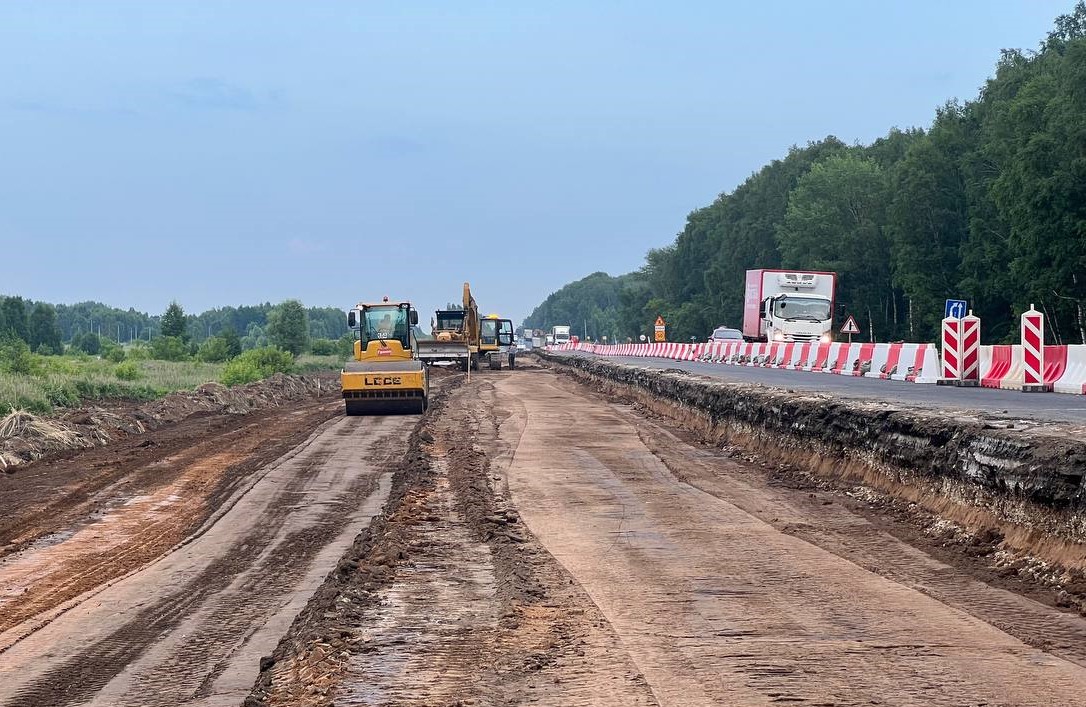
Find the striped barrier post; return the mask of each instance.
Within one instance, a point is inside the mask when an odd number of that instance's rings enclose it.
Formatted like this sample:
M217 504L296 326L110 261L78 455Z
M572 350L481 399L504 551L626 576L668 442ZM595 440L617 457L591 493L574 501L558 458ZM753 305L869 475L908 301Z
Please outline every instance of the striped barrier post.
M981 320L970 311L968 315L962 319L961 328L961 378L960 385L973 388L979 384L980 372L980 334Z
M1043 376L1044 369L1043 320L1043 314L1035 310L1032 304L1030 310L1024 313L1021 318L1021 342L1023 350L1023 383L1022 390L1026 392L1046 392Z
M940 384L956 384L962 379L961 356L961 320L951 317L942 320L941 335L941 367Z

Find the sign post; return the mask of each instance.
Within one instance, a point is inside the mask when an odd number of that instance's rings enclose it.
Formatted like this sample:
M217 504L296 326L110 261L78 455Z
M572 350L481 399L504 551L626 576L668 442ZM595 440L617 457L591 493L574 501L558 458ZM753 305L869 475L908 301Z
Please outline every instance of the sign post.
M848 341L850 345L852 342L851 338L853 334L860 334L861 331L851 313L847 318L840 331L844 334L848 334Z
M658 316L656 319L654 327L654 342L666 342L666 324L662 317Z

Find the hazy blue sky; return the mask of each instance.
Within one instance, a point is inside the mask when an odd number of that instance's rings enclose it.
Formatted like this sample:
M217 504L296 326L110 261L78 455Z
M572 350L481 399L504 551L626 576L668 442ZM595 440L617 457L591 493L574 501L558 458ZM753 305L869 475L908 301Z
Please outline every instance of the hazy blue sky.
M971 98L992 71L1001 47L1036 47L1058 14L1071 10L1072 0L911 0L907 2L447 2L6 2L0 11L0 291L55 302L93 300L160 313L174 297L189 310L296 297L313 305L347 306L385 294L414 300L423 312L458 298L463 280L471 280L482 308L520 319L558 286L599 269L617 274L639 267L648 248L669 244L689 214L794 145L834 134L846 141L870 141L894 126L928 126L936 106L953 97Z

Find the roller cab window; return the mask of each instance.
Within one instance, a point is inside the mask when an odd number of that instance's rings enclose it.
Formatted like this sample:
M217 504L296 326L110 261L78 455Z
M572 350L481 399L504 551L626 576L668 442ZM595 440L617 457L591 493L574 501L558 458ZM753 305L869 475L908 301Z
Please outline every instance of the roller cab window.
M362 312L361 331L361 337L363 348L369 341L376 340L388 341L393 340L399 341L405 349L410 348L409 335L410 330L409 319L409 305L405 303L398 305L385 305L369 307Z

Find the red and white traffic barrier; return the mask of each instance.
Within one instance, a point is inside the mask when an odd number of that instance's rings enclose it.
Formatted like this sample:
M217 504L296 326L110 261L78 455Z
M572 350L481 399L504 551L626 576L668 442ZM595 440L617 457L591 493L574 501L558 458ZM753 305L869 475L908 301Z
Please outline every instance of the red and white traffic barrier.
M1086 346L1082 345L1066 346L1067 351L1064 371L1058 379L1054 381L1053 388L1054 392L1068 394L1086 394Z
M980 349L980 332L981 320L970 311L968 315L962 319L961 336L961 380L964 385L975 386L979 383L980 365L979 355Z
M582 342L548 346L547 351L579 351L604 356L634 356L663 358L679 361L710 361L726 364L810 371L840 375L861 376L925 383L935 383L937 363L934 344L890 344L827 342L773 342L757 343L734 341L685 344L674 342L657 342L640 344L606 345ZM921 375L926 367L929 376Z
M962 379L961 356L961 321L953 317L947 317L941 321L941 368L940 383L956 383Z
M1030 310L1022 314L1021 321L1022 365L1022 390L1026 392L1043 392L1047 390L1044 384L1044 352L1043 315L1034 309L1032 303Z

